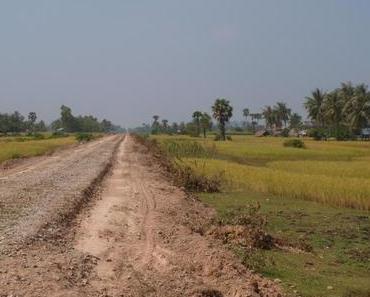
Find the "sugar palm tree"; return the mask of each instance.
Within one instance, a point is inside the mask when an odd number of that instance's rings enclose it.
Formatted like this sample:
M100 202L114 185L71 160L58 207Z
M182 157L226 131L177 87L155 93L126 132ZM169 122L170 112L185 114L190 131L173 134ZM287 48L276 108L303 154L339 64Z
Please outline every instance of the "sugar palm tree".
M167 132L168 128L168 120L166 119L162 119L162 127L164 132Z
M318 88L312 92L311 97L305 97L305 101L304 105L307 111L309 116L315 123L317 125L320 127L323 127L324 123L323 105L325 100L326 94L319 89Z
M196 112L193 112L192 117L195 123L197 131L195 132L197 132L197 136L201 135L200 134L200 121L202 116L202 112L198 111L194 111Z
M152 134L157 134L159 131L159 124L158 119L159 121L159 117L158 115L154 115L153 117L152 130Z
M218 98L212 107L213 115L214 118L218 121L220 129L220 135L222 140L226 140L226 135L225 126L227 122L229 122L230 118L232 117L232 113L233 109L228 99L223 98Z
M249 115L250 117L250 112L248 108L244 108L246 109L243 109L243 115L246 119L247 122Z

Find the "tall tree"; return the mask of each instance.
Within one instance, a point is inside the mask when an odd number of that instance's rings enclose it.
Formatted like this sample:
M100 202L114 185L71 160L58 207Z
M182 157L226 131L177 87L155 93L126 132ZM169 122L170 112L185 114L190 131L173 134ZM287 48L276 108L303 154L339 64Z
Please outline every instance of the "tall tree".
M163 131L167 133L168 131L168 120L166 119L162 119L162 125Z
M202 112L198 111L194 111L192 115L193 120L196 126L196 133L198 137L200 134L200 121L202 116Z
M354 88L352 97L348 99L344 106L344 112L346 113L349 126L353 133L359 133L360 129L365 127L369 125L370 121L370 94L367 89L367 85L361 84Z
M208 129L210 129L212 124L211 117L209 114L204 112L201 117L200 122L201 127L203 131L203 137L206 138L206 134Z
M271 129L273 128L274 122L274 112L271 106L265 106L263 110L262 111L262 115L265 120L266 126L266 128Z
M77 122L75 118L72 114L72 109L64 105L62 105L61 108L61 123L66 132L73 132L78 131Z
M326 94L319 89L317 87L317 89L313 91L310 97L305 97L305 101L304 105L307 111L308 111L308 115L315 124L320 127L323 127L324 123L324 114L323 107Z
M286 103L282 102L277 102L276 106L274 107L276 114L276 120L277 120L276 124L279 126L281 126L281 124L279 123L283 122L284 123L284 127L287 127L287 122L289 121L290 113L291 115L291 110L287 107Z
M34 127L37 117L36 112L29 112L28 117L28 119L30 126L31 131L34 132Z
M214 118L218 121L220 129L220 135L222 140L226 140L226 131L225 127L227 122L229 122L229 121L232 116L233 109L228 99L222 98L218 98L212 107L213 115Z
M297 113L292 113L289 120L289 128L292 129L297 129L301 128L302 124L302 116L301 116Z
M152 131L152 134L158 134L159 130L159 118L161 118L157 115L153 115Z
M243 115L246 119L247 122L248 120L249 115L250 117L250 110L248 108L244 108L243 111Z
M337 135L341 124L342 121L343 123L343 114L344 102L343 98L338 90L335 90L327 94L323 104L323 113L325 121L324 122L334 127Z

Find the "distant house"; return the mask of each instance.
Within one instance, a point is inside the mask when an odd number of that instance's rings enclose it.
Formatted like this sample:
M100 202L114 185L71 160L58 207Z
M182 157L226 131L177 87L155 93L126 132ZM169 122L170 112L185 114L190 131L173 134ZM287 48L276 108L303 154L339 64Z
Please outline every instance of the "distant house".
M306 137L308 135L307 130L301 130L298 132L298 136L301 137Z

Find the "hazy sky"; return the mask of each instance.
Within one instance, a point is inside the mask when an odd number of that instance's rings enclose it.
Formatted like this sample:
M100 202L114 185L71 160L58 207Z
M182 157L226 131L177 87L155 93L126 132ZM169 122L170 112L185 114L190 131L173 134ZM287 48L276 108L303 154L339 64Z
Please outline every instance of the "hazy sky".
M188 120L194 109L209 111L215 97L228 97L235 108L235 119L241 119L241 109L248 106L251 111L258 111L263 106L281 100L286 102L296 111L303 112L302 99L314 88L332 89L342 81L370 82L370 0L273 0L269 1L229 0L130 0L31 0L0 0L0 113L18 110L23 113L36 110L40 117L48 121L58 118L60 104L66 104L72 108L75 114L94 114L101 118L106 117L123 126L139 125L145 121L150 121L153 113L172 121Z

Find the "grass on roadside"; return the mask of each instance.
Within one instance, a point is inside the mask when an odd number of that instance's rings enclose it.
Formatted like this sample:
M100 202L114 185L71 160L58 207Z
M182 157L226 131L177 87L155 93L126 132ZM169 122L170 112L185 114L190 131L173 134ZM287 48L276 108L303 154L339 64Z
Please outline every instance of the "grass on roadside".
M184 136L155 136L163 148L174 158L180 160L183 166L190 167L197 174L204 176L223 175L222 193L200 193L199 195L204 202L216 208L219 220L227 222L249 210L249 206L258 203L261 207L260 211L267 217L267 232L290 248L266 250L256 250L252 255L237 244L230 244L230 248L235 251L246 265L273 279L280 279L288 292L295 296L314 297L370 297L370 220L369 216L370 204L370 142L349 141L345 142L332 141L324 142L304 139L305 150L283 146L284 138L259 138L247 136L233 136L233 141L215 142L210 139L192 138ZM172 152L168 150L170 142Z
M273 279L280 279L287 291L293 294L296 289L298 295L310 297L348 296L365 297L370 296L370 245L370 218L368 212L330 207L315 202L293 199L276 197L268 194L245 192L229 193L199 194L202 200L216 209L220 218L227 220L230 213L240 213L247 212L250 204L257 203L261 205L261 213L267 217L267 231L275 237L290 246L300 246L304 244L312 246L312 252L287 251L275 249L269 250L258 250L251 260L256 270ZM240 257L244 256L243 251L234 246Z
M76 143L75 137L64 137L62 138L54 138L38 140L20 141L13 140L11 141L4 141L0 142L0 163L10 159L13 159L26 157L37 156L52 152L57 148Z

